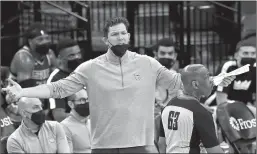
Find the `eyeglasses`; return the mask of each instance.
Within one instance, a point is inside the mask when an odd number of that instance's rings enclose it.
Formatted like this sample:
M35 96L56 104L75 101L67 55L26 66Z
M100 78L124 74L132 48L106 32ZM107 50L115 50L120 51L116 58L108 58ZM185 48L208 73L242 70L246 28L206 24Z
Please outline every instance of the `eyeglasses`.
M73 102L78 101L83 103L87 103L88 102L88 98L81 98L77 100L70 100Z

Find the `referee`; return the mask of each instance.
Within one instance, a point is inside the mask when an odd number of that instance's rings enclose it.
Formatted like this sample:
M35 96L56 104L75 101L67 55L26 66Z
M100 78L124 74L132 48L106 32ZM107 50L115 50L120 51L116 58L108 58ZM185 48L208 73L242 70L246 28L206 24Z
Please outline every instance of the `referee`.
M214 124L212 114L202 106L199 101L202 96L209 96L211 92L213 87L213 83L210 79L209 72L203 65L199 64L188 65L182 72L181 75L181 79L184 86L184 91L176 97L170 101L163 111L161 117L161 126L159 144L159 148L161 153L181 153L201 153L205 148L208 153L224 153L220 147L216 136Z

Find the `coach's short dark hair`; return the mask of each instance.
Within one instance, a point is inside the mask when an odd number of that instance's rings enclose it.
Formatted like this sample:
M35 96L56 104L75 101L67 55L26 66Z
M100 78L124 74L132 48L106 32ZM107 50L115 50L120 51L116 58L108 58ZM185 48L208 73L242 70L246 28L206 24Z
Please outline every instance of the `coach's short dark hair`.
M59 54L61 50L66 48L71 47L78 45L77 41L74 40L70 38L64 38L60 40L59 41L56 48L58 54Z
M106 21L103 31L104 31L104 35L105 37L107 36L109 31L109 27L111 27L118 24L123 23L126 27L127 31L128 30L129 24L128 20L126 18L122 17L116 17L112 18Z

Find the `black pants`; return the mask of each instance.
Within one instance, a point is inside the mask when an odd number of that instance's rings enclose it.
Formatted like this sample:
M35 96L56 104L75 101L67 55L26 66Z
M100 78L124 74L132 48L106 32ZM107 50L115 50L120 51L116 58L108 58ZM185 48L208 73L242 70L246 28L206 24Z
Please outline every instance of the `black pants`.
M122 148L118 148L102 149L92 149L92 154L103 153L107 153L105 154L112 153L120 154L123 153L158 153L158 152L155 146L154 145L150 146L150 145L148 146L140 146L136 147Z

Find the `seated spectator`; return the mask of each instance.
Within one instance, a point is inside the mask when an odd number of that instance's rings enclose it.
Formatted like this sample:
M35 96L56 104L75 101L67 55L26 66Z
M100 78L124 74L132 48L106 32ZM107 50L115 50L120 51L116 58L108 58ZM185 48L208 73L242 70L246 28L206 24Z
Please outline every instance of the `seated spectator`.
M167 105L162 112L161 119L161 124L159 144L160 153L199 153L206 149L208 153L223 153L216 136L215 128L213 118L211 113L201 105L200 100L201 96L209 96L211 92L213 87L213 83L210 78L208 70L203 65L199 64L195 64L186 66L181 73L181 79L184 86L184 91L179 94L173 99ZM199 145L203 145L204 149Z
M77 66L83 62L80 48L77 43L77 42L69 38L64 38L59 41L57 45L58 59L58 64L56 69L51 73L49 79L48 77L47 83L57 81L66 77L73 71L74 71ZM67 99L66 98L60 99L55 99L51 98L50 97L49 102L50 111L48 116L53 120L60 122L65 119L70 111L70 108L67 103Z
M245 40L240 41L237 46L235 55L234 56L235 60L231 60L226 62L221 68L218 73L227 73L247 64L250 64L250 71L243 74L237 76L236 78L229 86L225 87L219 86L217 87L216 96L216 100L218 105L225 102L228 102L228 100L244 102L255 115L256 115L256 109L254 105L254 104L256 100L256 50L256 37L252 37Z
M176 72L180 71L179 70L179 63L177 59L178 54L176 50L176 47L174 42L173 39L166 38L162 38L164 39L159 40L157 44L153 47L155 49L154 52L155 57L160 63L161 64L171 71ZM156 89L156 103L158 104L157 106L163 107L165 106L174 95L168 95L169 93L167 89L161 88L159 85ZM158 107L156 109L156 111L158 111ZM159 111L160 113L160 108Z
M36 98L26 98L24 97L19 100L18 104L18 108L23 120L21 124L9 137L7 143L7 149L8 153L70 153L69 145L66 138L65 133L60 123L53 121L45 121L45 115L43 111L41 101Z
M46 83L47 80L53 68L55 68L56 64L56 58L54 53L50 48L51 43L51 39L49 35L48 36L46 28L40 23L36 22L29 26L29 27L26 31L26 36L27 44L17 51L13 58L11 62L10 69L12 74L12 78L18 82L21 86L22 87L27 87L39 85Z
M47 34L47 30L45 26L39 22L35 22L30 25L29 26L25 33L26 44L16 52L11 62L10 66L10 70L13 80L17 81L23 88L40 85L46 83L49 76L52 71L56 66L56 59L54 51L50 49L51 43L51 37ZM48 103L47 99L41 99L43 106L44 111L47 115L48 111Z
M76 153L91 153L91 141L90 128L89 109L89 105L87 91L83 89L78 92L68 97L68 103L71 109L70 116L65 119L61 123L63 126L70 146L71 152Z

